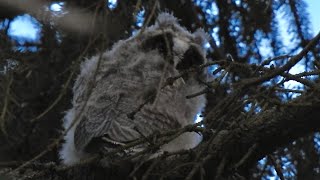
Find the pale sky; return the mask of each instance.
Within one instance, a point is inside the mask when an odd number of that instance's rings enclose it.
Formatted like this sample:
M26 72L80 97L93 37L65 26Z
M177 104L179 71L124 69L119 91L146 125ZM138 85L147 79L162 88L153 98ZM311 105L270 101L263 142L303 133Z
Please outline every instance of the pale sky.
M316 34L320 32L320 0L305 0L308 5L307 11L310 13L310 20L312 24L314 34Z
M36 35L39 30L36 26L38 26L37 25L30 16L26 15L25 16L21 16L17 17L15 21L11 24L11 26L9 30L10 35L18 38L21 37L24 39L29 40L37 41L38 40L36 36ZM308 5L307 11L310 13L310 19L312 26L314 34L317 34L320 30L320 0L305 0ZM61 7L62 4L56 3L49 8L54 11L58 11L62 8ZM115 5L116 1L115 0L111 0L109 4Z

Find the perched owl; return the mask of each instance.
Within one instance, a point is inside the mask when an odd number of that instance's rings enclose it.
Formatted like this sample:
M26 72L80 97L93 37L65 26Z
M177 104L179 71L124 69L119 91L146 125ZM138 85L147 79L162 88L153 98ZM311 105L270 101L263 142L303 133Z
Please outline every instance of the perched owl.
M205 53L203 46L206 34L200 30L192 34L178 24L177 18L168 13L161 13L157 18L156 23L126 40L119 41L110 50L86 60L81 66L81 73L77 78L73 88L74 97L72 103L73 107L66 113L64 120L64 126L66 130L73 124L65 137L65 141L60 152L60 156L64 164L71 165L89 157L100 148L110 149L122 146L137 139L157 133L180 128L193 123L197 114L205 105L205 97L202 95L187 99L186 96L200 91L204 89L201 79L206 78L205 71L188 73L168 85L164 85L168 78L179 75L183 71L206 62ZM174 151L193 148L201 141L201 136L194 132L186 132L177 138L162 146L160 151Z

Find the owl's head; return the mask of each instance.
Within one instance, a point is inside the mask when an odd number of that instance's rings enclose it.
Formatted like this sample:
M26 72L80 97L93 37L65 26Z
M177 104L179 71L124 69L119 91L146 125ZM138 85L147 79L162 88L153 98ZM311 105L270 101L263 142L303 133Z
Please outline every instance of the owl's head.
M193 67L196 67L202 64L206 63L206 55L204 45L207 41L208 37L206 33L203 30L199 29L195 32L191 33L183 27L179 25L177 18L172 15L168 13L161 13L156 20L154 25L146 29L143 36L139 39L142 43L142 48L147 51L154 50L158 50L170 64L172 64L176 70L180 73ZM201 78L205 77L205 70L200 71L196 74ZM183 78L186 80L190 77L187 73Z

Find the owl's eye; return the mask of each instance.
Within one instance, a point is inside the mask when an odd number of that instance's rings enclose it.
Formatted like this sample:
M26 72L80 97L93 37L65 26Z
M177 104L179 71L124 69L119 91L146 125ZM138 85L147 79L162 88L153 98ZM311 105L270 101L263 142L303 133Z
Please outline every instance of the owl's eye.
M173 38L172 34L167 32L167 33L160 34L149 38L142 43L142 48L149 51L149 50L153 50L156 49L162 54L166 57L168 54L170 49L170 52L172 52L173 46Z
M204 63L204 59L202 55L199 53L198 49L194 46L190 46L188 50L183 54L183 58L180 61L176 66L176 69L180 71L186 70L192 67L198 66Z

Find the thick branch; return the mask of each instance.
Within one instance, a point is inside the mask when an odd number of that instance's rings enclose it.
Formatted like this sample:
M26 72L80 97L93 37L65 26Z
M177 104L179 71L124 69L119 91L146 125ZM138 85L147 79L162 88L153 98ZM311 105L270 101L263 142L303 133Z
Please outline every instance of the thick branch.
M259 113L251 118L243 121L238 125L236 127L221 131L221 135L216 137L221 140L216 140L217 144L213 147L212 158L207 164L212 169L210 165L214 161L221 161L222 157L228 157L228 163L225 167L224 173L229 172L236 173L237 170L232 168L238 167L239 162L246 158L246 162L241 169L246 169L250 166L255 165L256 161L271 153L279 147L287 144L298 138L318 130L320 127L320 123L319 119L320 115L320 93L316 91L311 92L307 92L295 101L287 104L278 108L275 107L269 110ZM247 153L256 143L257 145L253 153L249 157L245 157Z

